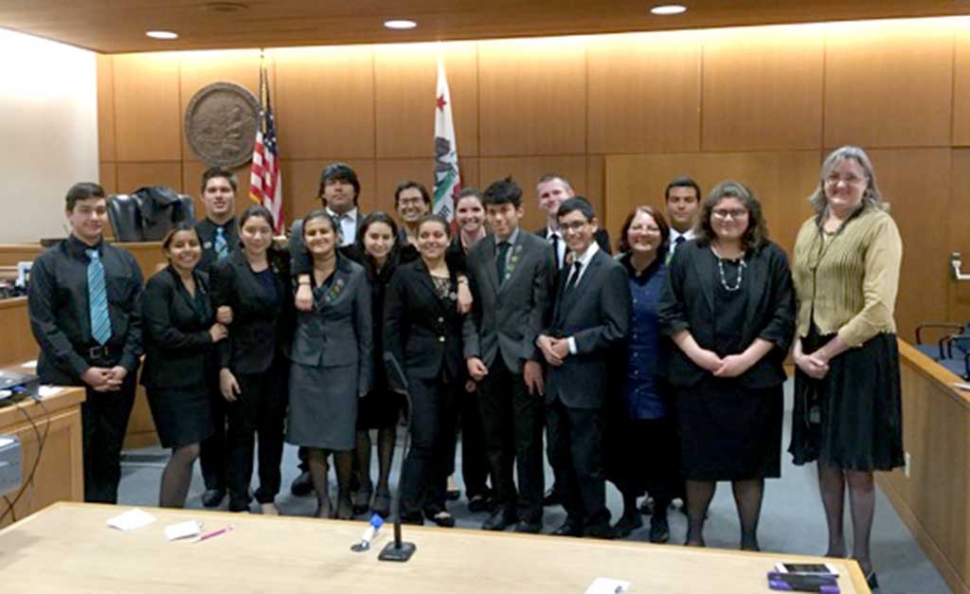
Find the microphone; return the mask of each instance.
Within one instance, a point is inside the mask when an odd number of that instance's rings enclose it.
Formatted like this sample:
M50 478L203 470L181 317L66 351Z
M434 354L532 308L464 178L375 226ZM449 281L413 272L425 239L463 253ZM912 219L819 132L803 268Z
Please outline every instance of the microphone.
M400 484L393 492L392 507L393 519L394 539L386 545L377 558L382 561L407 562L412 556L416 550L416 544L402 541L402 530L400 514ZM406 446L403 451L401 467L403 473L403 460L406 456L410 437L409 431L411 402L407 379L401 366L392 353L386 351L384 358L388 374L388 380L392 389L404 395L405 399L405 409L403 417L403 425L409 429L406 439Z
M365 531L360 541L351 546L351 550L355 552L364 552L370 549L370 545L373 539L377 534L384 522L380 515L375 513L370 518L368 527Z

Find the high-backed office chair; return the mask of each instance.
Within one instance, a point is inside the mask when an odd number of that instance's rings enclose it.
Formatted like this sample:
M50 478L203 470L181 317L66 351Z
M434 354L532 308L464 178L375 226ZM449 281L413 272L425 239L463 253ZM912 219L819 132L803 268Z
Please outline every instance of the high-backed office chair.
M970 381L970 322L964 324L945 322L941 323L936 322L919 324L916 329L916 348L955 374ZM924 330L947 330L952 333L945 335L935 343L924 342Z
M184 221L195 221L194 204L191 196L176 193L169 188L142 188L131 194L122 194L110 196L108 200L108 214L117 242L159 241L178 223Z

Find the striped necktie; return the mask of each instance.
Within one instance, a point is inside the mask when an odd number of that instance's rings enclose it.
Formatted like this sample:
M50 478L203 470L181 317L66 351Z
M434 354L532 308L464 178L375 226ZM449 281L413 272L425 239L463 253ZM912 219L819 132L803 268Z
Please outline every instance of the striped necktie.
M90 260L87 269L90 323L91 327L91 336L98 344L103 345L107 343L111 336L111 323L109 315L106 288L105 271L97 249L87 249L85 251Z
M221 260L229 255L228 243L225 235L225 231L224 227L217 227L215 231L214 249L217 255L217 259Z

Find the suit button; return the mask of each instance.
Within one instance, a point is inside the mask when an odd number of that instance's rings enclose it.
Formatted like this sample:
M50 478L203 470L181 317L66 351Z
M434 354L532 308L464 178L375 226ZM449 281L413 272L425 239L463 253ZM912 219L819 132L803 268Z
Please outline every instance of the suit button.
M444 343L446 340L445 336L439 336L439 342Z

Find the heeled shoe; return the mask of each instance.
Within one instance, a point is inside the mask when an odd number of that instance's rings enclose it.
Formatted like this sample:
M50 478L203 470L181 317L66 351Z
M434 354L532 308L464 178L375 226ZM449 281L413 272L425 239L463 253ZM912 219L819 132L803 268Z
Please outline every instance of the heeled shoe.
M874 590L879 589L879 585L877 577L875 571L870 571L866 576L866 581L868 586L870 590Z
M335 511L332 505L329 500L327 500L322 502L318 502L317 510L315 515L317 518L328 519L332 519L335 515Z
M442 510L428 516L428 519L435 523L437 526L442 527L450 528L455 526L455 519L447 510Z
M262 503L260 505L262 515L271 516L278 516L282 514L276 504L272 502Z
M385 519L390 516L392 496L388 489L377 489L371 508L373 512Z

